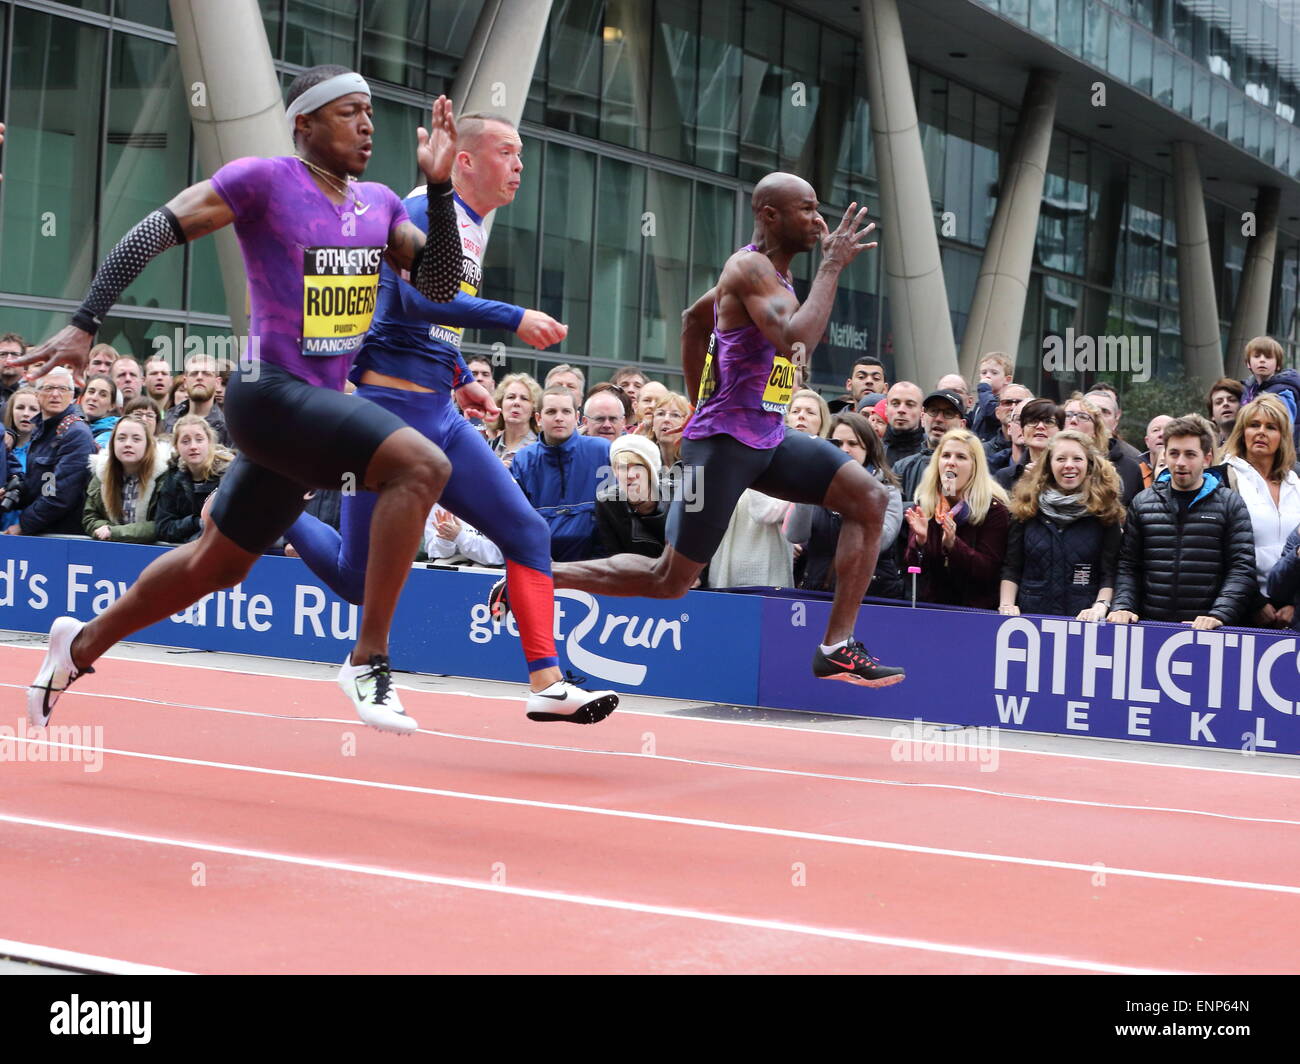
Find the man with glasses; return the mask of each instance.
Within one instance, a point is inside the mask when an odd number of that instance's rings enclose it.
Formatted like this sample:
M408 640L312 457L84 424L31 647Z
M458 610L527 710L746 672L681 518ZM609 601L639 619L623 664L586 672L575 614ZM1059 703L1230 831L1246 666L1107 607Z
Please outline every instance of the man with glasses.
M584 420L583 435L607 438L612 442L624 434L626 428L627 410L626 402L612 385L595 391L586 401L583 408Z
M218 378L218 364L216 358L203 354L193 354L186 359L184 376L187 399L167 412L164 422L164 432L173 433L176 421L190 413L204 418L212 428L223 445L230 448L232 444L222 409L216 404L216 389Z
M925 450L901 459L892 469L900 480L903 500L916 500L916 492L925 470L928 466L935 447L944 434L952 429L966 427L965 411L962 397L953 390L941 389L925 397L922 406L922 423L925 433Z
M21 516L19 522L6 530L6 534L37 535L50 533L82 535L82 516L90 474L88 459L98 449L84 416L74 401L74 383L71 371L61 367L52 370L37 382L36 389L41 416L33 430L21 492Z
M999 430L993 438L985 442L985 449L991 475L1012 464L1018 455L1013 457L1011 435L1007 424L1016 407L1026 400L1034 398L1031 391L1022 385L1007 382L1003 387L997 399L995 410L995 417L999 424Z
M23 337L15 333L6 333L0 336L0 413L9 398L22 384L22 368L8 364L7 360L23 355L27 347Z

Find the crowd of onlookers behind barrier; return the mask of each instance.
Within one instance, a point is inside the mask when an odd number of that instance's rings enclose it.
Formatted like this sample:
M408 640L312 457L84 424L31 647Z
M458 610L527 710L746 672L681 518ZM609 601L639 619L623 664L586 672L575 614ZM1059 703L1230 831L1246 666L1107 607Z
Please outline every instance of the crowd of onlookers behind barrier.
M853 365L845 393L830 403L810 388L793 393L786 430L823 437L868 469L889 496L870 597L1120 622L1162 619L1209 629L1224 624L1300 628L1300 482L1296 469L1300 374L1283 368L1284 350L1270 337L1256 337L1245 348L1246 379L1223 378L1212 385L1203 410L1162 412L1146 425L1140 448L1123 439L1121 398L1104 382L1063 401L1037 397L1015 380L1013 359L996 351L981 359L976 388L959 375L945 376L927 390L910 381L889 382L881 360L865 355ZM103 540L179 544L199 537L205 504L235 457L221 412L225 384L233 367L207 355L192 355L178 375L164 358L140 362L102 343L93 349L84 379L59 368L29 386L11 366L0 371L4 434L0 446L0 532L12 535L82 534ZM489 359L470 358L472 375L493 391L500 415L474 424L548 523L554 560L578 560L632 551L656 558L664 550L666 518L675 493L696 482L679 475L681 438L692 404L631 365L589 388L579 368L556 365L541 384L523 372L496 381ZM750 489L738 501L725 537L702 578L705 587L771 586L833 591L840 516L823 506L786 503ZM428 518L422 557L464 564L502 565L498 546L457 516L437 506ZM308 509L336 527L343 487L309 494ZM25 350L22 336L0 335L0 362Z

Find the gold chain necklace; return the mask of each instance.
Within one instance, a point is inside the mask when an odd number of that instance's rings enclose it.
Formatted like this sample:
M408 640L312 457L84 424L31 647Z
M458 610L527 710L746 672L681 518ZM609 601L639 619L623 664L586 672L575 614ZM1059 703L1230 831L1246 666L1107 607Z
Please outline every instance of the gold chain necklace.
M368 209L361 202L352 188L351 178L340 180L337 176L312 163L301 155L295 155L298 159L314 173L321 177L345 199L351 194L354 207L363 210Z

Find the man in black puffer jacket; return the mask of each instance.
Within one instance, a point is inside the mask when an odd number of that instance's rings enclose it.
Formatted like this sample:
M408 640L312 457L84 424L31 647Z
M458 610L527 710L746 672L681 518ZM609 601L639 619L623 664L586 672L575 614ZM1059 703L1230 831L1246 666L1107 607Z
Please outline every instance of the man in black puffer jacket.
M1257 590L1252 522L1244 500L1206 469L1212 461L1213 439L1204 426L1188 417L1169 422L1165 429L1166 472L1133 499L1125 529L1115 596L1108 621L1125 624L1139 619L1172 622L1192 622L1195 629L1211 629L1243 621L1247 615Z

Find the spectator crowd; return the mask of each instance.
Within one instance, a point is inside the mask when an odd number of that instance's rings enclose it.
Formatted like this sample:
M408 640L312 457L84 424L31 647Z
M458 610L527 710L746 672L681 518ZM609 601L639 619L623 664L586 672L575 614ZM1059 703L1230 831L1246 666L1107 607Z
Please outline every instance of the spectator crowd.
M889 498L869 597L1118 623L1152 620L1188 623L1201 630L1230 624L1300 628L1300 477L1296 476L1300 374L1285 368L1283 347L1270 337L1256 337L1244 349L1245 379L1220 378L1209 390L1203 412L1162 411L1144 427L1141 450L1123 438L1121 395L1106 382L1058 403L1016 382L1014 360L996 351L982 358L975 389L959 375L944 376L928 390L911 381L889 382L881 359L865 355L852 366L843 395L829 401L809 387L793 392L786 430L822 438L868 470ZM59 368L29 385L4 360L27 349L21 335L1 335L0 533L11 535L63 534L139 543L183 544L201 535L204 506L235 457L221 408L231 366L202 353L189 356L180 374L162 357L141 362L102 343L93 348L84 378ZM490 360L470 358L470 372L494 393L498 415L474 423L549 527L552 558L578 560L629 552L655 557L664 550L667 513L682 483L680 439L693 410L688 399L630 365L589 387L581 368L558 364L540 382L523 372L496 379ZM840 515L825 507L783 502L751 489L743 494L702 581L707 588L762 586L834 591ZM421 559L500 567L503 553L478 530L439 505L429 514ZM309 508L337 524L338 492L316 492Z

